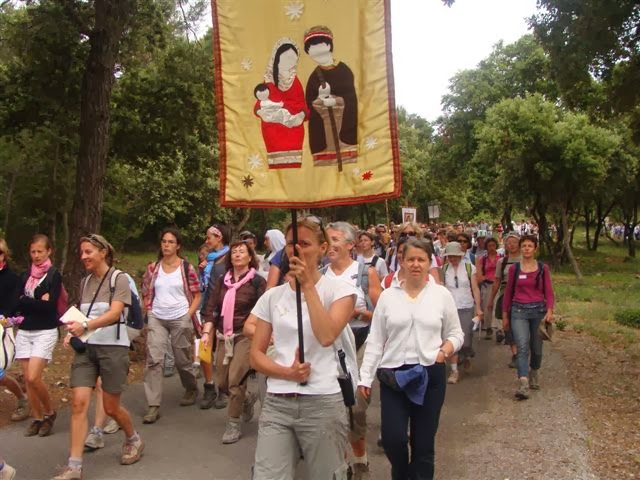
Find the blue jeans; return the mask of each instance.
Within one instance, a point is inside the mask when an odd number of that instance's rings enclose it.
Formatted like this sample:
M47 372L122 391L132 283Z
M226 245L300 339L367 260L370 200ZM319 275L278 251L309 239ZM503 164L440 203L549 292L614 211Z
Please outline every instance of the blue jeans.
M546 313L546 306L544 302L525 304L514 302L511 307L510 320L511 327L517 349L516 361L518 377L529 377L529 368L536 370L540 368L542 360L543 341L538 330L540 324Z

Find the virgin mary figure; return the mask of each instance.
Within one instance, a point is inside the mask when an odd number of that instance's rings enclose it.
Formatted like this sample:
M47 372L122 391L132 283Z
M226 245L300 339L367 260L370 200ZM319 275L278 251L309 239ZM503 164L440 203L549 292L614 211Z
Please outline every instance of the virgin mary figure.
M299 51L295 43L290 38L281 38L276 42L264 76L264 82L256 86L254 92L256 99L254 110L255 115L261 119L261 128L264 142L266 147L269 169L294 168L300 168L302 164L302 152L304 137L304 129L303 122L308 118L309 112L306 102L302 85L297 76L296 72L299 55Z

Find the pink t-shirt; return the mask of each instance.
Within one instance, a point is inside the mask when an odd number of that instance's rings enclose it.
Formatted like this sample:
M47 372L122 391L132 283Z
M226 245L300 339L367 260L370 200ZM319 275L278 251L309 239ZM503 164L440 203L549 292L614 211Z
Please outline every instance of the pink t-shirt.
M503 311L510 312L512 302L522 303L523 304L539 302L546 302L547 309L553 309L554 305L554 296L549 268L545 264L542 277L540 279L536 289L536 278L538 274L538 270L531 272L523 272L520 270L514 286L514 276L516 269L514 263L509 270L508 275L507 284L504 295L503 304Z

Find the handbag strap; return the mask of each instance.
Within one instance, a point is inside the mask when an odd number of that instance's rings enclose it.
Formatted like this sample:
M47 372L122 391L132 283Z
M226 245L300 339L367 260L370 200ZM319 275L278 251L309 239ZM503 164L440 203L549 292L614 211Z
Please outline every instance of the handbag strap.
M90 305L87 312L86 317L90 318L90 314L98 294L107 277L111 269L110 267L109 269L106 273L101 280L97 289L90 303ZM90 278L90 274L85 281L84 284L81 295L81 297L80 301L82 302L82 296Z

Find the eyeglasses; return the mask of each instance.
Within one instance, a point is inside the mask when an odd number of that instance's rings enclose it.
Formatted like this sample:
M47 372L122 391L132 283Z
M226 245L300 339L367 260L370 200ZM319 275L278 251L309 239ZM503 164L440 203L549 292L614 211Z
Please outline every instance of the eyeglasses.
M413 237L417 236L416 232L403 232L399 235L402 237Z
M467 244L470 242L466 239L458 239L458 241L457 239L458 243L463 243Z

